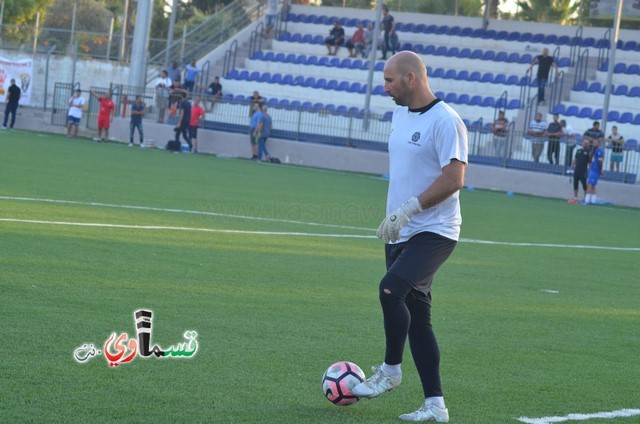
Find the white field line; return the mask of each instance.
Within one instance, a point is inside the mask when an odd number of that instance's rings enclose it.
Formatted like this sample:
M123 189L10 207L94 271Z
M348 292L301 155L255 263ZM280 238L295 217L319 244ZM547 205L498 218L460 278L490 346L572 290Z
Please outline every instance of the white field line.
M565 422L570 421L583 421L596 418L612 419L617 418L625 418L640 415L640 409L624 409L608 412L600 412L589 414L572 413L562 417L558 416L551 417L531 418L523 417L517 418L518 421L529 424L548 424Z
M68 200L7 196L0 196L0 200L7 200L67 204L151 211L210 216L269 222L274 222L352 230L375 231L375 229L360 227L281 219L219 213L203 211L197 211L169 208L163 208L129 205L122 205L94 202L85 202ZM142 229L196 231L206 231L210 232L265 235L289 235L327 237L358 238L376 238L372 236L346 234L320 234L300 232L278 232L256 231L222 230L199 228L160 226L142 226L96 223L83 223L31 220L22 220L10 218L0 218L0 221L58 225L66 225ZM540 247L605 250L624 251L640 251L640 247L626 247L583 245L575 245L540 243L527 243L494 241L462 238L458 241L465 243L487 244L507 246L532 247Z

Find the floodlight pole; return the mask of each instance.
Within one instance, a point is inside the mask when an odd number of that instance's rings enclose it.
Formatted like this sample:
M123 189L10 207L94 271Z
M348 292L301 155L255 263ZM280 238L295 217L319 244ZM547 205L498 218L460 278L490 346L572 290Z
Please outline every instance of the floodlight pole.
M173 0L172 3L169 26L167 37L167 43L165 51L164 69L168 69L170 60L171 46L172 48L174 38L175 24L177 16L177 10L178 0Z
M608 61L607 80L605 88L603 111L602 126L601 125L602 132L606 134L606 128L608 115L612 81L615 62L615 57L619 35L622 7L625 0L618 0L617 5L617 9L613 24L610 40L610 48Z
M365 99L363 123L363 127L365 131L369 129L370 101L372 91L373 75L375 70L378 41L380 29L380 25L382 13L382 7L383 3L382 0L377 0L376 13L376 18L374 24L374 31L372 41L372 45L369 52L369 58L370 64L368 72L367 86Z
M140 88L145 87L146 77L146 65L148 54L149 35L152 16L153 6L154 0L138 0L136 16L136 24L134 30L129 69L129 85Z

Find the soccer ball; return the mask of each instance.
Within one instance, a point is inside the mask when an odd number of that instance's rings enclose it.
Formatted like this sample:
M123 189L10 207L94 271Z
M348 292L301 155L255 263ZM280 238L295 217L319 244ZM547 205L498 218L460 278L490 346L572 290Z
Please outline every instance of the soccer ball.
M341 406L348 406L360 401L352 392L352 388L366 379L365 375L361 368L351 362L345 361L341 361L330 365L325 372L322 379L322 386L323 392L327 399L336 405Z

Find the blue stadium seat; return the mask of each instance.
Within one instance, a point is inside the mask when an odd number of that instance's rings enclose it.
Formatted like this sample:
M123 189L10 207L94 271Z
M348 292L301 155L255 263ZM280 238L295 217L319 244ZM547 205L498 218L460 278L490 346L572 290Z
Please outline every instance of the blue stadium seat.
M341 105L336 108L335 113L339 115L347 115L347 111L348 111L347 107L343 105Z
M447 70L444 76L445 79L455 79L457 75L457 71L454 69L451 69Z
M591 118L591 117L593 113L593 109L590 107L582 107L579 112L577 116L580 118Z
M520 36L518 40L520 42L530 42L533 36L533 34L529 32L523 32Z
M441 25L443 26L438 26L434 32L434 33L438 35L443 35L448 33L449 27L446 25Z
M228 79L237 79L239 74L239 71L236 69L232 69L226 77Z
M485 60L495 60L495 51L491 50L488 50L484 52L482 59Z
M564 110L564 115L569 116L578 116L579 112L579 110L578 106L574 105L570 105L572 106L567 107L565 111Z
M424 33L430 34L435 33L438 28L438 26L433 24L431 25L430 25L426 28L426 32Z
M284 75L280 83L280 84L285 85L292 85L293 81L293 76L291 75Z
M266 52L263 57L263 60L268 61L273 61L275 56L275 53L271 51L267 52Z
M449 36L457 36L461 34L462 30L463 29L459 26L451 26L446 33Z
M457 47L451 47L446 51L445 56L450 57L458 57L460 53L460 49Z
M625 112L621 114L618 120L618 122L622 124L627 123L631 123L633 120L633 114L630 112Z
M581 80L583 81L579 81L573 88L574 91L586 91L589 85L587 81L585 80Z
M476 50L473 50L470 56L471 59L481 59L483 54L483 51L479 49L474 49Z
M551 110L551 113L556 114L564 114L565 110L565 106L561 103L558 103L560 104L556 104Z
M249 76L249 71L247 70L242 70L239 74L237 78L239 80L248 80Z
M473 38L482 38L484 34L484 29L480 28L477 28L476 30L475 28L471 34L472 39Z
M294 33L293 35L292 33L290 40L288 41L293 42L300 43L302 39L302 34L298 33Z
M307 58L306 65L317 65L318 63L318 57L316 56L308 56Z
M431 77L436 78L444 78L444 76L445 72L443 68L435 68L432 73Z
M640 88L639 86L635 86L631 88L627 94L628 97L640 97Z
M468 80L469 76L469 72L466 70L462 70L458 72L458 73L454 78L454 79L459 80Z
M593 81L585 91L589 92L590 93L598 92L602 89L602 85L600 82L596 81Z
M386 111L382 118L383 121L391 121L393 116L393 112L389 111L387 113Z
M634 118L631 123L631 124L636 125L640 125L640 113L637 113Z
M350 107L348 110L348 114L354 116L359 114L360 110L358 107Z
M547 44L557 44L558 40L558 36L554 34L547 34L545 38L544 39L544 43Z
M508 101L506 97L501 97L497 99L495 103L495 106L499 108L506 108L508 104Z
M425 33L426 29L427 29L427 25L423 23L424 24L418 24L415 29L415 32L418 33Z
M447 51L447 47L445 46L441 46L437 47L433 55L442 56L446 55Z
M287 99L280 99L278 103L278 106L282 108L286 108L290 105L290 101Z
M271 74L269 72L265 72L260 75L257 81L259 82L263 82L267 83L269 82L271 78Z
M507 109L519 109L520 107L520 100L518 99L512 99L509 103L507 107Z
M348 91L350 86L350 83L347 81L342 81L338 83L337 90L340 91Z
M334 79L332 79L327 82L326 90L337 90L338 86L338 81Z
M610 41L607 39L603 38L596 41L595 46L597 48L604 48L609 49L610 47Z
M633 40L628 40L630 41L626 41L623 45L622 50L630 50L632 51L637 49L638 47L639 46L637 42Z
M464 27L460 32L460 34L459 35L463 37L468 37L472 36L473 32L473 28L468 27Z
M562 45L571 45L572 41L571 37L564 35L559 37L558 36L557 44Z
M468 80L473 82L474 81L480 81L482 74L478 71L473 71L469 76Z
M327 80L324 78L320 78L316 80L314 88L321 89L325 89L327 84Z
M298 100L294 100L290 102L289 108L292 109L296 109L300 108L301 104L302 103Z
M471 53L471 50L468 48L464 48L459 52L458 57L461 58L466 58L470 57Z
M312 41L313 44L325 44L324 39L325 38L321 35L315 35Z
M445 96L444 101L448 103L457 103L457 97L456 93L447 93Z
M383 71L385 62L381 61L380 61L376 63L375 68L374 66L375 71Z
M495 98L491 97L487 97L483 99L482 104L483 107L494 107L496 106L496 102Z
M628 64L626 71L624 72L628 75L635 75L640 74L640 65L636 64L630 64L629 66Z
M329 64L330 58L326 56L323 56L318 59L318 66L329 66Z
M319 110L324 109L324 104L319 102L317 102L313 104L312 109L314 109Z
M415 28L415 24L411 23L405 23L404 25L404 29L398 31L410 32L414 32Z
M509 55L506 60L506 62L511 63L518 63L520 58L520 55L517 53L516 52L509 54Z
M517 31L513 31L509 33L506 39L508 41L516 41L520 38L521 34L521 33Z
M313 77L308 77L306 78L305 78L303 83L301 85L304 87L315 87L316 81L317 80Z
M382 85L376 85L372 91L372 94L375 95L384 95L384 89Z
M506 75L502 74L496 74L494 79L493 82L495 84L505 84L506 82Z
M287 32L283 32L278 38L279 41L290 41L291 37L291 33Z
M509 75L507 79L505 83L505 84L510 85L519 85L520 81L520 77L517 75Z
M302 54L301 54L297 56L296 57L294 61L295 64L306 64L307 59L306 55Z
M349 58L345 58L341 60L339 66L341 68L351 68L351 59Z
M638 148L638 143L636 139L628 139L624 144L624 149L627 150L637 150Z
M260 50L258 51L256 51L251 58L251 59L258 60L262 60L264 56L264 53Z
M271 77L269 83L273 84L277 84L281 83L282 79L282 75L278 73L274 73Z
M519 63L523 64L527 63L531 63L533 61L533 57L531 54L527 53L523 54L520 57Z
M236 95L233 100L237 103L243 103L245 100L245 96L243 95Z
M602 119L603 115L603 110L600 108L596 109L595 109L591 115L590 119L597 120L598 120Z
M508 58L507 52L501 51L497 53L495 57L495 61L500 62L506 62Z
M355 59L351 61L350 68L353 69L361 69L363 64L363 61L360 59Z
M309 110L313 107L311 102L309 101L304 101L300 106L300 110Z
M613 92L614 95L626 95L628 91L628 86L623 84L619 84L615 89Z
M562 68L570 66L571 62L571 59L568 57L562 57L558 59L558 67Z
M313 35L311 34L304 34L302 37L301 41L302 43L311 44L313 41Z
M618 111L612 110L614 111L609 111L607 115L607 121L610 122L618 122L620 118L620 114Z
M457 103L460 104L468 104L468 103L470 100L470 96L467 94L460 94L457 99Z
M434 94L437 98L444 99L445 95L445 93L441 91L438 91L434 92Z
M591 37L586 37L582 39L582 47L591 47L595 45L596 43L596 42L595 38Z
M276 53L273 59L273 61L278 62L284 62L285 58L286 57L284 53L280 52L281 53Z
M494 77L493 73L489 72L487 72L482 75L481 82L486 83L492 83L494 78Z
M431 55L434 54L435 50L435 46L431 45L425 45L427 46L423 46L422 53L423 54L427 55Z
M506 40L509 35L509 32L507 31L501 30L503 31L498 31L495 37L493 37L497 40Z
M495 30L490 29L488 30L487 30L483 33L482 38L487 39L492 39L496 37L497 33Z
M625 73L626 69L626 64L624 63L617 63L614 67L614 73Z
M477 105L481 105L482 103L482 97L479 95L476 95L472 96L468 103L468 105L474 106Z
M353 82L346 91L353 93L358 93L365 92L365 90L363 90L363 84L362 84L358 82Z
M544 43L545 38L545 34L541 33L537 33L533 35L531 41L533 43Z
M332 58L331 58L328 64L328 66L333 67L339 67L341 62L340 58L334 57Z
M344 17L342 17L338 19L338 23L339 22L341 26L347 26L349 24L350 18Z

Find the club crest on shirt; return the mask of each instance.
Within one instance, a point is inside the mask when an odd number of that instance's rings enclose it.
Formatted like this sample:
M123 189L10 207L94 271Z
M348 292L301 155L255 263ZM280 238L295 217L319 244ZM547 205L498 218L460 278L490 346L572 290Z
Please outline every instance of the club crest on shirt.
M421 144L417 142L420 140L421 136L420 132L414 132L411 138L411 141L409 141L409 144L414 144L412 145L420 146Z

